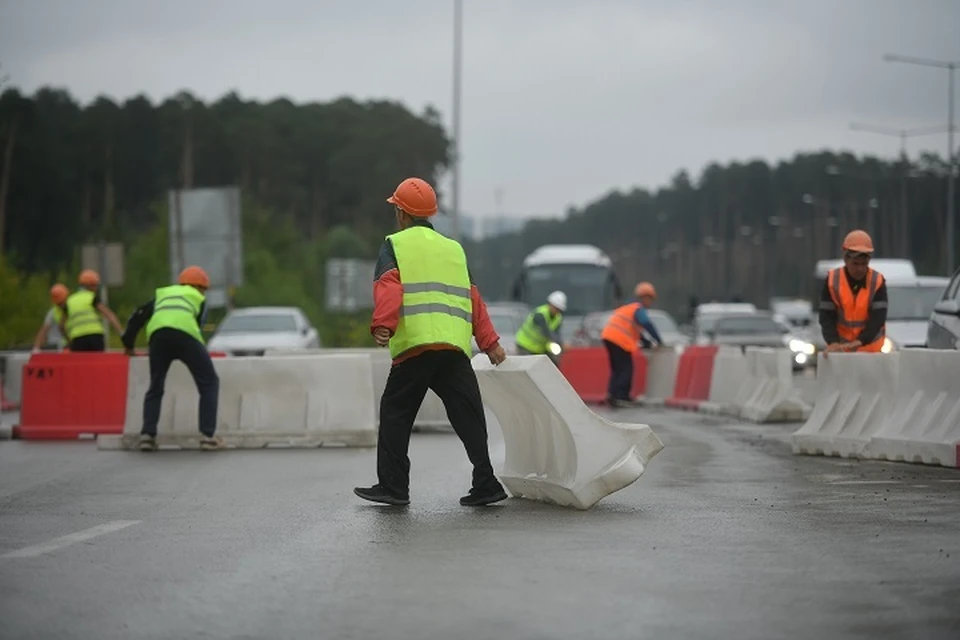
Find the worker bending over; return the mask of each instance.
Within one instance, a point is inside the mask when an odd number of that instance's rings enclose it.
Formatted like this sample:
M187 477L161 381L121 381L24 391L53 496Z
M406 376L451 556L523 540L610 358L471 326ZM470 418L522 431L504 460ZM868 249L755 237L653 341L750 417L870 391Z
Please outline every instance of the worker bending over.
M864 230L854 230L847 234L842 245L844 266L828 272L821 294L819 320L823 337L826 344L825 353L844 351L851 352L881 352L884 343L888 300L884 276L868 266L874 249L871 237Z
M123 334L122 339L127 354L132 356L137 335L145 323L149 346L150 386L144 398L143 411L143 422L139 447L143 451L154 451L157 447L156 437L166 376L173 361L180 360L189 370L199 393L199 428L201 435L200 447L204 450L219 449L223 443L216 435L219 379L205 346L201 331L206 315L205 293L209 286L209 277L203 269L197 266L189 266L180 273L177 284L157 289L154 298L137 309L131 317Z
M69 291L66 286L60 283L55 283L50 290L51 307L47 312L42 325L35 338L32 351L35 353L39 352L44 344L53 344L59 350L66 346L60 328L63 323L63 316L66 301L69 295Z
M601 336L608 353L610 365L607 402L610 406L619 407L629 406L632 402L630 395L632 386L633 372L633 355L641 342L645 348L651 346L651 342L643 335L645 330L659 346L664 343L646 310L653 305L657 293L650 282L640 282L635 289L635 301L617 308L602 331Z
M515 336L518 353L524 355L548 354L548 344L553 343L560 344L559 330L562 323L567 304L566 294L561 291L554 291L547 298L547 303L536 308L529 314Z
M399 231L386 237L380 251L375 273L374 294L375 303L370 330L379 346L388 346L393 360L381 401L377 456L378 483L371 487L353 489L356 495L366 500L395 505L409 505L409 441L415 419L428 389L432 389L442 400L453 429L462 442L473 466L472 489L459 502L466 506L481 506L506 499L507 495L494 473L488 450L486 422L477 377L470 363L472 335L495 366L506 358L478 290L473 284L462 245L436 232L427 219L438 211L435 189L419 178L408 178L401 183L387 202L393 204Z
M80 288L66 299L61 326L63 333L67 336L70 350L74 352L102 352L106 350L105 334L101 316L105 317L118 334L123 333L123 328L113 311L102 302L99 294L100 277L97 272L88 269L81 272L78 279Z

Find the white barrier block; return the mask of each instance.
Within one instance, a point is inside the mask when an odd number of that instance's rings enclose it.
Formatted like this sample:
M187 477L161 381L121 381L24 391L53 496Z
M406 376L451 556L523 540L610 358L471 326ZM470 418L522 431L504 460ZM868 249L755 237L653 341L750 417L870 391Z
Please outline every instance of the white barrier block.
M358 354L303 357L214 358L213 362L220 379L217 433L228 447L259 448L268 446L313 447L329 444L352 446L375 446L377 438L377 416L374 410L373 374L370 357ZM174 362L168 374L158 427L158 444L194 448L199 445L198 414L198 393L190 374L182 363ZM102 449L131 448L136 446L142 424L143 398L149 386L148 358L130 358L125 426L123 436L100 436L97 446Z
M9 352L4 354L5 364L5 373L3 377L3 396L6 401L17 405L21 403L23 369L31 357L31 352Z
M763 423L778 422L797 422L807 419L811 413L811 407L802 398L800 390L793 385L792 354L788 349L778 349L755 347L747 347L746 352L746 361L747 369L739 392L733 402L739 410L735 414L746 420Z
M897 384L900 354L848 353L834 353L825 358L821 353L817 371L817 393L813 411L807 421L792 437L793 452L797 454L826 455L857 458L875 433L880 429L893 406Z
M677 368L681 352L673 348L645 351L648 365L646 387L645 393L640 400L642 404L653 405L662 404L665 399L673 395Z
M738 407L734 404L747 376L747 359L741 347L720 346L715 357L711 376L710 391L706 402L701 403L700 410L715 413L729 413L738 414Z
M506 457L500 479L513 496L548 502L580 509L588 509L605 497L633 483L641 476L649 462L664 446L649 426L613 423L593 413L583 402L566 379L546 356L512 356L497 367L490 364L486 355L473 357L472 364L477 373L484 403L496 417L503 433Z
M899 375L893 407L883 425L871 439L861 453L862 458L930 464L954 468L960 467L958 452L960 448L960 352L925 349L904 349L899 354Z

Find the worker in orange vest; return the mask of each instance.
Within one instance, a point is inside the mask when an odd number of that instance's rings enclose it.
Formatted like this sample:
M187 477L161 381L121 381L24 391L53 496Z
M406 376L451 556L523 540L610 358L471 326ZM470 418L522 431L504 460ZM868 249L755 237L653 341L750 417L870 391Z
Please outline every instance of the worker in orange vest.
M872 239L866 231L854 230L847 234L842 244L844 266L829 271L821 295L819 318L822 334L827 346L824 352L881 352L885 341L885 327L888 299L884 276L868 266L874 249Z
M646 311L653 303L656 298L656 290L650 282L640 282L635 289L635 301L617 308L603 330L601 336L608 353L610 364L610 373L607 402L611 407L623 407L631 405L630 391L632 386L633 370L633 355L641 341L645 347L652 345L643 334L645 330L659 346L664 343Z

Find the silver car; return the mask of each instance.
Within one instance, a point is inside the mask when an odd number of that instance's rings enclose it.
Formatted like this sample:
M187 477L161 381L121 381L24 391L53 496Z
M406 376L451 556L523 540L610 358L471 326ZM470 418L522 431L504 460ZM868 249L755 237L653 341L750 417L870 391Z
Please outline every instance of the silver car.
M318 332L310 323L303 311L297 307L251 307L229 311L207 344L209 351L226 353L235 356L263 355L266 350L275 349L301 349L320 348L321 342Z
M500 344L508 354L516 354L516 346L515 337L521 326L526 319L531 310L527 305L519 303L488 303L487 310L495 330L500 337ZM474 355L481 352L474 338L472 345Z
M952 276L939 301L935 305L929 319L927 334L927 347L935 349L948 349L955 350L960 349L960 268Z

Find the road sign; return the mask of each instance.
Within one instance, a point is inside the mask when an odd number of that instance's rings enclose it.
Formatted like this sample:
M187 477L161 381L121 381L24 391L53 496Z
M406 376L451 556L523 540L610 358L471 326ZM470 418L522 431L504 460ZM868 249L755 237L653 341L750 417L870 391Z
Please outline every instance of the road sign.
M110 287L123 286L125 280L124 267L124 248L122 243L83 244L81 255L81 268L94 270L99 273L103 285Z
M351 312L363 309L373 309L373 279L376 265L375 261L352 259L329 259L326 263L326 308L331 311L340 311Z

